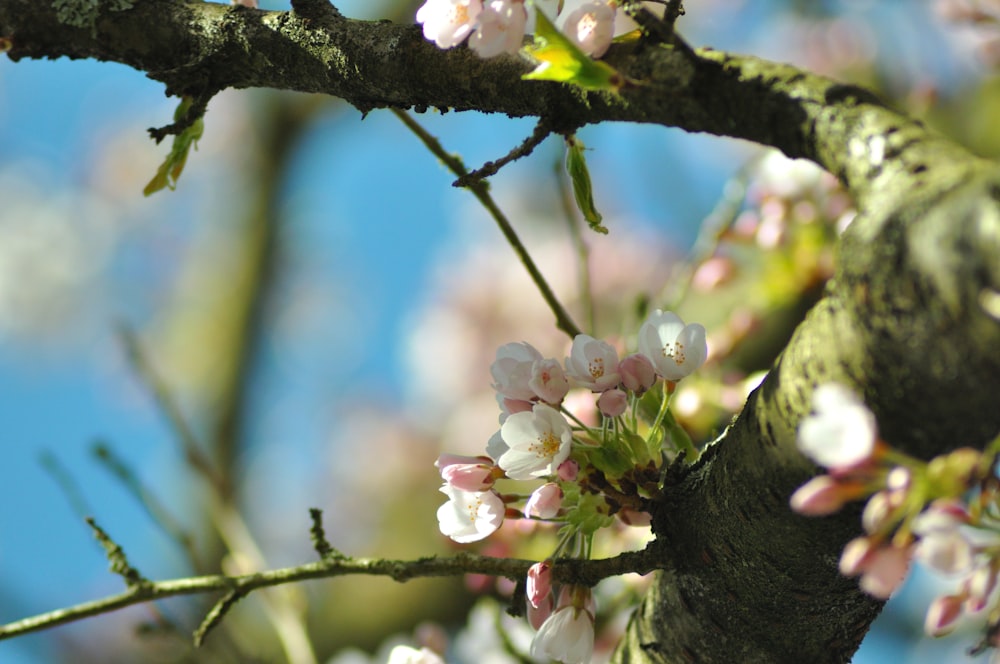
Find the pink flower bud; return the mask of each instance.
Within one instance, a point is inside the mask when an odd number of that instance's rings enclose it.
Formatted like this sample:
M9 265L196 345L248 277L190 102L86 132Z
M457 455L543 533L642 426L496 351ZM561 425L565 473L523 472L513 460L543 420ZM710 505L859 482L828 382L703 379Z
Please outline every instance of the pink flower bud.
M840 573L846 576L855 576L859 574L863 571L865 563L869 558L873 549L873 544L871 539L867 537L860 537L852 540L846 545L842 553L839 564Z
M925 618L924 629L928 635L937 637L948 633L953 630L962 614L962 608L964 597L956 595L943 595L934 599L929 607Z
M828 475L820 475L813 478L794 492L790 499L790 505L793 511L810 516L820 516L832 514L840 510L845 502L844 490L841 484Z
M529 568L526 585L527 598L531 606L537 609L543 605L545 599L548 598L551 606L551 583L552 579L551 572L552 566L551 561L546 560L541 562L536 563Z
M478 464L451 464L441 469L441 478L450 485L464 491L473 492L487 491L492 487L495 481L494 469L492 462L488 465L480 463Z
M652 386L656 379L655 369L649 359L644 355L637 353L628 356L621 361L619 367L622 383L625 388L637 394L642 394Z
M579 473L579 463L571 459L567 459L557 467L557 475L560 480L571 482L575 481Z
M616 417L624 413L627 407L628 401L628 397L626 393L621 390L616 388L603 392L597 401L597 405L602 414L611 418Z
M861 575L859 583L862 590L879 599L887 599L902 582L907 574L913 547L878 546L868 538L857 538L848 544L841 558L841 571L848 575ZM862 544L854 544L861 540ZM848 574L847 569L853 570Z
M543 519L550 519L557 515L562 503L563 496L563 492L558 484L549 482L543 485L535 490L531 495L524 508L524 513L526 517L536 516Z

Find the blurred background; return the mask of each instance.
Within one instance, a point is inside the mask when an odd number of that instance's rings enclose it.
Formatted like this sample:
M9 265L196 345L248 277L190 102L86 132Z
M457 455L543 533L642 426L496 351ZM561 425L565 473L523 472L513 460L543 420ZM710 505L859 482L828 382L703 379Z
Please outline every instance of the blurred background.
M82 517L91 515L124 549L131 563L150 579L291 565L313 560L308 509L323 508L329 541L347 554L412 557L450 551L435 520L439 479L431 464L441 450L478 454L498 425L489 372L497 345L527 340L548 356L563 357L567 347L540 297L488 216L389 111L362 115L337 99L266 91L225 91L210 103L205 132L175 190L141 195L170 146L153 144L145 129L170 123L177 100L164 97L163 86L119 64L11 61L0 57L0 620L6 622L123 590ZM683 422L704 441L729 420L830 275L835 232L852 218L851 203L827 175L742 143L656 127L608 125L581 130L609 237L589 233L567 209L561 142L553 138L491 179L493 193L572 315L597 336L627 338L644 306L671 307L709 327L712 358L705 373L676 398ZM993 73L999 55L996 2L691 0L679 27L690 43L770 57L874 88L893 103L988 157L1000 150L1000 88ZM189 636L215 598L189 598L131 609L0 644L0 664L39 662L380 662L391 639L434 643L463 625L476 597L510 591L481 580L423 580L400 585L370 577L320 581L249 597L194 652ZM923 610L942 582L917 572L885 612L854 659L855 663L955 661L977 639L974 626L944 641L922 638ZM499 157L530 135L534 122L491 115L428 112L415 117L472 168ZM346 16L411 22L419 2L339 0ZM480 605L452 647L480 653L495 628L490 608ZM603 633L609 647L623 619L608 616ZM512 543L499 536L489 552L510 554ZM274 0L261 8L285 11L289 3Z

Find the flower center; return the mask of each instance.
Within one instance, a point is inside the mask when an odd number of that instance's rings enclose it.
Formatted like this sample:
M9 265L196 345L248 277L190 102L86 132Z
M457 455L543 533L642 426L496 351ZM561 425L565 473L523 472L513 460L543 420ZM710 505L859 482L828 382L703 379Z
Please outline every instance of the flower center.
M578 38L580 42L587 40L594 32L597 26L597 20L593 13L587 13L582 16L577 25Z
M678 366L685 364L686 356L684 350L684 343L678 342L665 344L663 348L663 358L672 358Z
M551 432L546 432L537 439L537 444L531 446L530 451L540 457L550 458L555 456L559 450L560 446L560 440Z
M603 358L595 358L590 360L588 364L589 372L593 379L598 379L604 376L604 363Z

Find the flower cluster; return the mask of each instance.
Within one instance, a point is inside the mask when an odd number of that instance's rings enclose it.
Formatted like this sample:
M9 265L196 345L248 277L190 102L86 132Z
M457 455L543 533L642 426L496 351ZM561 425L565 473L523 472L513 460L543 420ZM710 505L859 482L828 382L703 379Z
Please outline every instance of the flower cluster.
M417 11L416 20L422 24L425 38L436 43L441 48L453 48L468 39L468 44L480 57L487 58L506 53L518 53L525 35L533 31L533 21L529 18L525 0L427 0ZM559 10L555 23L556 27L586 54L596 58L602 56L611 44L613 37L634 30L636 26L630 19L618 12L616 0L562 0L557 3L551 0L535 0L536 7L547 14Z
M593 647L595 606L591 589L569 585L553 592L551 560L561 556L589 557L595 532L618 519L629 525L649 525L648 505L659 492L660 471L665 455L696 452L692 442L673 418L668 405L676 383L699 368L707 359L705 328L698 324L685 324L675 313L656 310L649 315L637 333L638 352L622 357L612 344L584 334L577 335L564 362L545 357L528 343L509 343L499 348L490 370L500 412L500 429L488 442L485 456L472 457L443 454L436 464L445 483L441 489L449 499L437 512L440 531L458 543L470 543L484 539L500 528L505 519L516 518L560 525L559 542L551 558L532 567L527 580L529 621L537 630L531 653L567 662L589 662ZM523 492L501 492L496 483L511 480L534 482L532 490ZM649 422L641 421L639 411L657 413ZM586 401L587 407L570 407L573 402Z
M833 514L849 501L868 498L862 517L863 535L849 542L841 555L840 570L846 576L859 576L862 590L884 600L902 583L913 559L941 573L960 577L957 591L934 599L926 615L925 632L937 636L950 632L964 614L980 613L990 604L1000 568L1000 483L993 469L1000 449L1000 438L984 452L963 447L924 463L892 449L879 437L874 416L849 389L835 383L818 386L813 395L814 412L801 423L798 434L798 449L830 472L811 479L790 497L792 509L806 515ZM1000 645L1000 604L995 599L983 647Z

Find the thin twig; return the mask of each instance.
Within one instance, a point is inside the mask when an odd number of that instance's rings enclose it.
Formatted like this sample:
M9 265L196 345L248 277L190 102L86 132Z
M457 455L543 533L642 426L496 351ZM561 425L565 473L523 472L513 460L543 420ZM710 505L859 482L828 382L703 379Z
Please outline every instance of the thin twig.
M545 140L552 132L548 122L543 118L538 121L532 134L519 145L503 157L495 161L486 162L482 167L458 178L452 185L456 187L466 188L471 186L475 181L482 180L495 174L503 167L511 162L531 154L535 148Z
M503 234L529 273L533 281L556 318L556 327L573 338L582 332L558 300L532 259L508 220L489 194L487 184L481 180L475 180L467 187L492 216ZM430 134L406 112L392 108L393 113L416 135L433 154L437 157L459 178L466 176L468 172L460 158L447 152L436 138Z
M208 456L203 452L197 439L165 383L149 362L135 333L126 324L119 324L118 329L119 337L126 353L129 364L138 375L141 381L149 390L160 412L165 416L171 429L176 433L188 464L204 477L221 494L225 493L225 481L216 471Z
M37 615L0 626L0 640L6 639L107 613L130 606L169 597L220 592L245 596L256 589L318 579L355 574L389 577L401 583L414 578L455 576L474 573L520 579L536 561L519 559L496 558L463 553L452 557L428 557L415 560L391 560L371 558L331 558L296 566L236 576L211 575L137 584L122 593ZM645 574L663 567L663 560L651 543L645 550L624 553L611 558L595 560L556 560L552 570L554 582L592 586L604 578L629 573Z
M139 479L136 474L109 446L102 442L96 442L92 449L95 456L121 483L124 487L144 509L151 519L169 538L177 543L185 552L194 570L201 569L200 561L196 551L193 537L168 510L163 504Z

